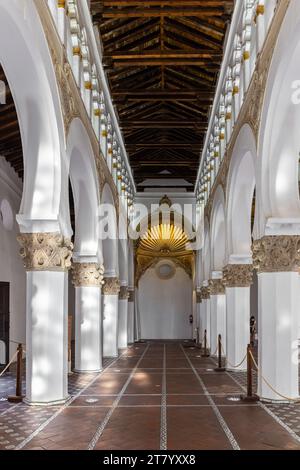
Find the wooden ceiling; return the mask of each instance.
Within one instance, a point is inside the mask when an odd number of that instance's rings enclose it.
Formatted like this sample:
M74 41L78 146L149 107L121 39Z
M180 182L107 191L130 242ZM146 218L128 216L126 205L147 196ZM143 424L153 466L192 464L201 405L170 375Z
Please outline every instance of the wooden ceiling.
M23 158L22 145L17 115L11 91L4 72L0 63L0 82L5 82L6 94L6 104L0 104L0 156L5 157L21 178L23 177Z
M91 9L94 23L98 25L102 41L105 66L131 165L137 185L148 179L184 178L187 182L187 190L193 190L196 179L199 160L208 123L209 111L213 101L217 78L223 54L224 39L233 8L234 0L91 0Z

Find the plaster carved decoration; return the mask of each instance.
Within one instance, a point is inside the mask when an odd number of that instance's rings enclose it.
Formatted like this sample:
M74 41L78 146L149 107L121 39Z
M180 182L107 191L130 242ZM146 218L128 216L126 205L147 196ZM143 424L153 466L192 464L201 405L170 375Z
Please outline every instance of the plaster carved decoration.
M252 284L253 276L253 264L228 264L223 270L223 282L226 287L248 287Z
M67 137L70 126L73 119L78 118L82 121L90 138L90 141L94 152L99 179L100 188L103 189L105 183L108 183L112 191L118 219L119 209L119 201L117 189L100 149L100 145L97 138L76 83L71 66L68 61L65 50L62 46L50 13L49 9L44 7L39 0L35 0L35 4L41 20L44 29L56 76L60 96L63 120L65 129L65 136Z
M103 282L104 267L96 263L73 263L72 268L73 279L72 282L75 287L100 287L103 285L104 281Z
M225 286L223 282L223 279L211 279L209 282L209 287L210 295L225 295Z
M278 5L262 50L257 59L256 66L237 121L234 125L232 134L222 161L216 178L212 187L209 198L205 207L205 215L210 219L214 196L219 185L221 185L224 191L226 198L227 180L230 163L236 140L242 127L247 123L252 129L257 143L258 142L263 104L266 88L269 71L275 48L277 38L279 34L282 23L289 4L289 0L282 0Z
M73 246L70 239L66 238L59 233L29 233L25 234L21 234L16 238L21 246L20 254L24 262L24 266L27 271L67 271L71 266L71 261Z
M120 289L119 296L119 300L128 300L129 298L129 291L127 286L121 286Z
M210 297L210 291L209 287L202 287L201 290L201 295L202 301L204 300L208 300Z
M118 278L112 278L106 278L104 279L103 290L103 295L113 296L114 295L119 295L120 289L120 282Z
M300 268L300 236L290 236L285 235L281 236L266 236L259 240L254 241L252 246L254 266L258 273L277 272L299 272Z
M134 302L135 292L135 290L131 288L128 288L128 301L130 302Z
M202 297L201 292L196 292L196 303L198 304L202 303Z

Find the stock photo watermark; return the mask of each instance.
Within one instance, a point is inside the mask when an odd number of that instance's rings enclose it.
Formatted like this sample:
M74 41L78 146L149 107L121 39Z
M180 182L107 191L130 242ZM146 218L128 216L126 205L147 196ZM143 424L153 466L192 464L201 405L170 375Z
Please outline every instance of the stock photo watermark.
M5 105L6 103L6 85L4 81L0 80L0 105Z

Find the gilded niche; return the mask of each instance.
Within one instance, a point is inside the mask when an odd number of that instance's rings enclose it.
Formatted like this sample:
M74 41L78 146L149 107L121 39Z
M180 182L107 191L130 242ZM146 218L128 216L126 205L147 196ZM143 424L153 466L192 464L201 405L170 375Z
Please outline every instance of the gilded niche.
M65 271L71 268L71 261L73 246L71 240L58 233L26 233L18 236L17 239L21 246L20 253L27 271Z

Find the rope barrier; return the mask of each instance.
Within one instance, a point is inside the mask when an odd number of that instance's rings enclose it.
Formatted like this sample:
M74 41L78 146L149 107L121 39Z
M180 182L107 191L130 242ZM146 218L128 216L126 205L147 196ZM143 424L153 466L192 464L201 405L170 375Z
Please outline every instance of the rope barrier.
M17 357L18 353L18 351L16 351L14 355L12 357L9 363L8 364L0 374L0 377L4 375L4 374L12 364L13 363L15 358Z
M275 389L274 388L267 380L262 374L254 357L253 356L251 349L250 351L250 355L254 366L257 372L266 385L276 394L285 400L295 403L300 403L300 399L298 398L294 398L288 397L282 394Z
M244 357L240 363L236 365L233 365L228 359L226 355L226 353L222 344L222 343L221 341L221 346L223 353L226 358L226 362L231 368L236 369L234 368L239 368L245 361L247 358L247 352Z

